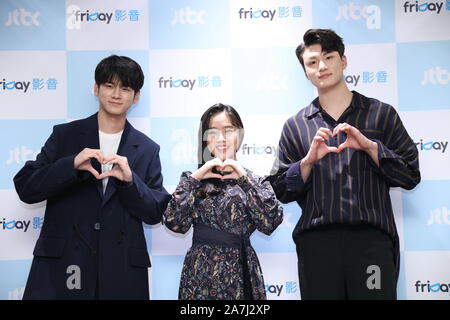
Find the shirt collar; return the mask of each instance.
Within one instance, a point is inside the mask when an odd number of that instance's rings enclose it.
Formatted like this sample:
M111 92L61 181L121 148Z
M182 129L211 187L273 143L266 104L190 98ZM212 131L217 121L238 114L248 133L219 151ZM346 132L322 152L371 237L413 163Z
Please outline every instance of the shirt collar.
M361 108L364 109L368 107L368 105L365 100L366 100L364 96L355 91L352 91L353 95L352 100L350 104L350 108L355 109ZM309 119L310 119L323 110L322 106L321 106L319 101L319 97L317 97L317 98L313 100L309 106L307 108L305 112L305 117Z

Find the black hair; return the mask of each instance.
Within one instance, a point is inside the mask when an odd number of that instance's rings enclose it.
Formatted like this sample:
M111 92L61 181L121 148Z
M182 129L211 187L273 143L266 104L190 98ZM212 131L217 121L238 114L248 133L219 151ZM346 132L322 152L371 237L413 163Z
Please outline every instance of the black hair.
M210 152L207 146L207 131L209 128L210 121L213 116L224 111L230 119L231 124L239 130L238 146L237 149L241 146L244 134L244 127L241 119L238 113L232 106L220 103L217 103L206 110L202 116L198 134L198 168L202 167L207 162L215 157ZM202 180L202 186L196 191L195 196L201 199L220 193L221 187L220 181L215 178Z
M200 121L200 125L198 133L198 168L200 168L209 160L213 159L213 155L207 150L209 150L207 146L206 132L209 128L210 121L213 116L224 111L230 119L231 124L239 130L239 144L237 149L239 149L241 145L244 134L244 127L241 119L238 113L232 106L220 103L217 103L206 110L202 116Z
M304 51L306 47L316 44L320 44L322 48L322 52L328 53L330 52L337 51L342 59L345 50L345 46L343 42L343 39L332 30L330 29L310 29L305 32L303 38L303 42L296 49L296 55L305 72L304 60L302 56Z
M138 94L144 83L144 74L139 64L135 61L128 57L123 56L112 55L106 58L105 58L99 62L95 70L95 81L98 86L105 83L109 82L113 83L119 80L123 86L132 88Z

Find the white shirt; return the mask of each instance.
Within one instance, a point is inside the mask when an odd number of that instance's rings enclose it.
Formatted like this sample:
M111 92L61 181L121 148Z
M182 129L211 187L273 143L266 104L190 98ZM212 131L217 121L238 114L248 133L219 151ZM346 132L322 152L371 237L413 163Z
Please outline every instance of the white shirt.
M99 135L100 149L105 158L106 157L117 154L118 149L123 131L123 130L117 133L112 134L108 134L103 132L99 130ZM111 164L102 164L101 167L102 173L106 172L111 170L113 165ZM109 178L107 177L102 179L103 189L103 193L105 192L106 188Z

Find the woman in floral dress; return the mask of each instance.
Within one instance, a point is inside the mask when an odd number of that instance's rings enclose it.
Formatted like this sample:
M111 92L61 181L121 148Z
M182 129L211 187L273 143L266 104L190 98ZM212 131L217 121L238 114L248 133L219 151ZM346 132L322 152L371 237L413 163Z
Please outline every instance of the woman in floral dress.
M203 114L199 131L199 169L192 173L188 171L182 173L180 181L164 214L164 223L171 231L185 234L193 225L194 229L193 243L184 260L179 291L179 299L187 300L208 299L257 300L266 299L263 276L257 256L249 241L250 235L257 229L269 236L282 221L283 216L282 209L269 182L258 176L240 165L236 158L236 153L242 143L243 133L243 124L237 112L230 106L216 103Z

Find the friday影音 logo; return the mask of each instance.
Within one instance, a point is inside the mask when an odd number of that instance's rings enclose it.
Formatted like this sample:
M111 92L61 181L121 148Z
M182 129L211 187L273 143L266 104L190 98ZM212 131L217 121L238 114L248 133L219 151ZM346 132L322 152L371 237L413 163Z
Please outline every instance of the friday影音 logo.
M445 153L447 149L448 143L448 141L428 140L421 139L417 142L414 142L416 145L419 151L437 151L443 153Z
M100 11L91 9L83 9L76 5L71 5L67 7L66 12L67 15L66 26L69 29L80 29L83 23L103 23L107 25L114 22L120 23L121 22L138 22L140 17L142 13L138 10L134 9L116 9L111 11L105 12Z
M277 19L296 18L301 18L303 13L303 8L300 6L279 6L278 8L266 9L253 9L252 7L248 8L240 8L238 12L238 16L240 20L259 21L273 21Z
M6 218L2 218L0 221L0 230L3 231L12 231L14 230L26 232L31 229L30 228L30 227L35 230L39 230L41 229L43 225L44 219L43 217L35 217L31 220L20 220L14 219L10 220Z
M389 75L387 71L383 70L376 70L372 71L364 71L359 74L347 74L343 76L346 83L355 87L362 83L363 84L387 83L389 79Z
M432 282L429 280L425 281L417 280L414 284L415 292L423 294L427 293L432 294L440 294L438 293L450 294L450 283L440 282Z
M414 13L427 13L425 12L439 14L445 10L450 10L450 0L445 0L447 1L407 1L403 3L403 13L407 14Z
M299 290L297 281L286 281L285 283L273 284L264 284L264 288L266 292L266 294L273 294L277 296L278 297L282 294L295 294Z
M31 91L52 90L58 90L58 79L51 77L49 78L33 78L30 80L15 80L4 78L0 78L0 92L7 92L20 91L26 93Z
M276 148L275 146L265 145L260 145L254 144L256 143L250 144L244 143L241 147L241 151L242 155L250 155L248 156L255 155L270 155L274 157L275 157L276 153Z
M157 83L157 87L161 89L181 89L183 88L191 91L196 88L217 88L222 87L222 77L218 75L207 76L201 75L203 76L199 76L192 78L181 78L169 76L169 77L162 76L158 78Z
M244 20L248 20L246 19L252 20L256 19L257 20L264 20L273 21L275 17L280 19L292 17L290 18L301 18L302 16L303 10L301 6L295 6L291 7L287 6L281 6L274 9L256 9L250 8L248 9L244 8L240 8L238 12L239 19Z

